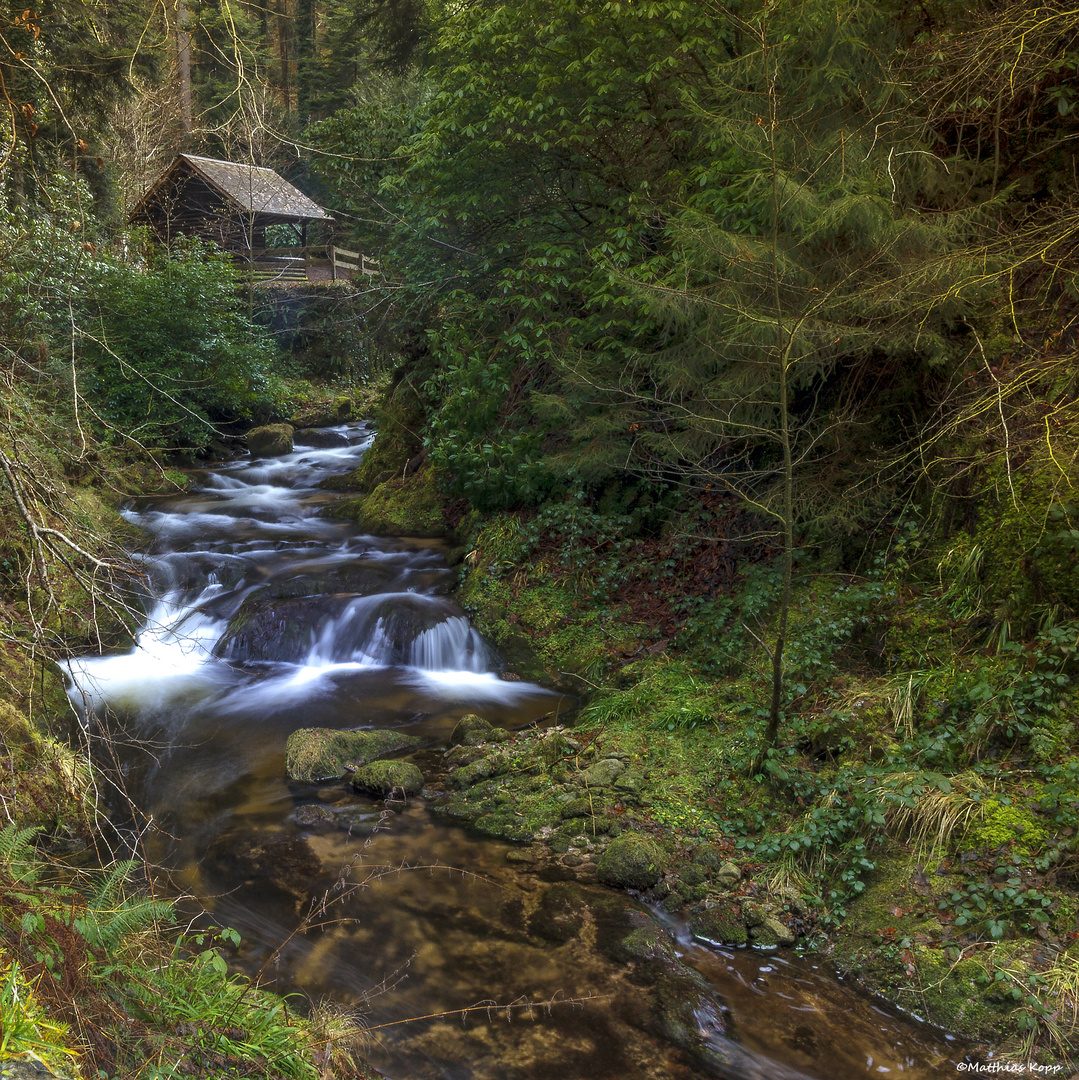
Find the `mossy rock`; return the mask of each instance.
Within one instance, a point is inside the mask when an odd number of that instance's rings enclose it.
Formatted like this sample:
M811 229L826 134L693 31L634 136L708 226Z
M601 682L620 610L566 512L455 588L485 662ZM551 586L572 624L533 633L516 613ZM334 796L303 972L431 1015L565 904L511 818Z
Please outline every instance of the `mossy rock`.
M491 742L502 742L507 740L510 736L506 729L493 726L486 720L475 714L467 714L461 718L455 726L450 737L450 746L457 746L461 745L475 747Z
M693 914L690 924L694 936L708 943L730 946L745 946L748 941L748 932L743 919L741 909L736 903L724 902Z
M245 434L245 442L252 456L259 457L281 456L292 452L294 429L291 424L274 424L253 428Z
M413 747L422 741L419 737L391 730L342 731L324 728L300 728L290 734L286 746L286 771L290 779L303 782L316 782L343 778L350 771L346 766L358 767L388 754Z
M488 836L516 842L527 842L533 840L533 828L525 819L519 818L514 814L503 812L483 814L476 818L472 825L473 829L482 834Z
M624 762L615 758L605 758L594 763L579 777L580 781L590 788L604 788L613 786L626 769Z
M452 782L454 787L461 789L472 786L495 775L497 771L496 762L490 758L484 757L470 764L458 768L452 775Z
M378 485L368 495L341 503L337 512L353 518L361 532L377 536L403 536L425 538L439 538L447 535L450 531L442 511L442 502L433 470L424 469L409 477L395 477Z
M403 794L407 796L417 795L422 791L424 779L418 767L409 762L394 760L372 762L362 767L353 775L353 787L359 791L385 798L395 794Z
M597 875L600 881L613 886L626 888L645 889L652 887L662 878L666 862L664 854L656 843L643 835L631 832L621 835L611 842L597 864Z
M761 923L751 928L750 936L754 945L762 947L789 946L796 942L797 936L780 920L774 916L766 915Z

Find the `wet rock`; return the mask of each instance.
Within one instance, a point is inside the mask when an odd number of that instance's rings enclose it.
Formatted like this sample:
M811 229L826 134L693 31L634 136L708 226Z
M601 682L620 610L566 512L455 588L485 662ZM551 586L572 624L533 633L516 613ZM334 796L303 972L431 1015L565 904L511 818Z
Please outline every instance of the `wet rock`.
M357 768L388 754L412 747L423 741L418 737L391 730L343 731L325 728L301 728L291 733L286 744L286 771L291 780L311 782L343 778L353 768Z
M616 758L605 758L595 763L586 770L579 779L590 788L602 788L611 787L625 770L625 763Z
M685 1050L720 1075L732 1075L732 1064L745 1064L745 1054L724 1038L727 1029L724 1005L702 975L680 964L665 961L663 973L652 991L656 1033ZM734 1075L754 1075L750 1072L739 1072Z
M292 821L301 828L316 828L320 826L333 826L336 822L336 814L328 808L317 804L306 804L299 807L291 817Z
M652 961L658 959L672 962L676 960L676 953L671 938L654 923L650 921L645 925L641 926L629 933L620 943L618 951L620 959Z
M354 836L367 836L373 834L383 816L361 807L344 807L334 812L334 823L336 827Z
M534 853L528 850L516 849L510 849L505 856L506 861L513 864L526 864L531 865L536 861L537 857Z
M242 885L256 885L263 898L272 890L296 900L305 901L325 880L322 863L305 839L295 836L266 835L257 832L223 833L207 849L204 866L226 889Z
M308 446L318 448L328 448L343 447L349 445L349 440L343 433L335 431L316 428L301 428L294 431L293 445Z
M248 431L245 436L245 442L252 456L256 457L279 456L292 452L294 428L289 424L274 424L254 428Z
M765 916L763 922L751 928L750 933L753 944L764 947L785 946L793 945L797 939L796 935L781 921L773 916Z
M748 935L739 905L728 902L722 902L704 910L694 913L690 922L691 930L695 937L707 943L730 946L742 946L748 943Z
M486 750L480 747L460 745L453 747L444 754L444 760L447 765L454 768L470 764L486 756Z
M597 875L602 882L619 887L643 889L653 886L661 879L666 861L663 852L651 839L636 833L626 833L611 842L597 864Z
M588 909L581 892L577 887L569 884L559 884L546 889L541 897L539 905L529 921L528 927L530 934L561 945L577 936Z
M394 760L372 762L362 767L353 776L353 786L356 790L384 798L396 795L412 796L420 793L423 787L424 779L418 767L409 762Z
M467 714L455 726L450 737L451 746L457 746L461 745L474 747L493 742L503 742L510 738L510 734L506 729L494 726L481 717L475 714Z

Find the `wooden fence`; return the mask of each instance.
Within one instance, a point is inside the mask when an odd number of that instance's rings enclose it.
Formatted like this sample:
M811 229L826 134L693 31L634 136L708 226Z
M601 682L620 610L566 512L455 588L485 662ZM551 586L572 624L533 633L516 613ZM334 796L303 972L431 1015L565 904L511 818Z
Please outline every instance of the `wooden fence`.
M332 271L332 280L343 278L351 279L356 273L372 276L380 275L379 261L369 258L363 254L329 245L328 250Z
M235 262L242 275L257 283L331 280L349 280L358 275L375 276L381 273L378 261L361 253L337 247L331 244L323 246L268 248L253 250L250 255L238 254L234 256Z

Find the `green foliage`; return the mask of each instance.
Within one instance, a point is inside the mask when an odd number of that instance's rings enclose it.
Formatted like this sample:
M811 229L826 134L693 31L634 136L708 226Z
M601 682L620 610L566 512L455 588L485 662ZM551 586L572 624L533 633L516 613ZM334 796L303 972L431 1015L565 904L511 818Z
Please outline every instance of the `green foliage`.
M68 1027L49 1016L48 1009L38 1001L18 962L14 961L0 966L0 1060L24 1057L36 1059L53 1068L63 1071L65 1066L78 1057L78 1052L68 1045L69 1033Z
M68 1036L68 1023L76 1019L83 1044L88 1040L102 1076L141 1074L162 1079L191 1075L192 1065L208 1076L274 1076L298 1080L318 1080L308 1028L288 1011L285 1002L230 974L223 950L239 944L237 933L227 929L208 934L175 935L173 905L151 899L129 885L135 863L122 862L69 884L32 849L34 830L0 829L0 1033L3 1057L31 1053L58 1066L76 1055ZM67 992L70 986L81 987L77 1002ZM124 1018L117 1027L117 1006ZM132 1017L140 1023L129 1031Z
M110 261L101 265L91 304L93 319L84 348L89 371L85 380L86 391L98 402L101 415L117 429L147 445L199 449L215 437L217 423L266 418L273 408L275 387L270 374L273 346L246 318L239 308L236 278L229 259L197 243L179 243L168 250L149 248L144 269Z

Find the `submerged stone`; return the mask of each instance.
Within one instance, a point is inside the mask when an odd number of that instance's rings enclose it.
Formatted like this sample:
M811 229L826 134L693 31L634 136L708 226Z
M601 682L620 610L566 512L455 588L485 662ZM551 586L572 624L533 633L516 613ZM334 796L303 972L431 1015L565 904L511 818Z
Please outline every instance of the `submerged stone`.
M419 794L423 787L424 779L418 767L409 762L390 760L373 762L358 769L353 778L353 786L356 790L385 798L395 795L413 796Z
M649 838L637 833L626 833L611 841L597 865L597 875L600 881L617 887L645 889L654 885L662 878L665 862L665 856L657 844Z
M382 756L415 746L422 741L419 737L391 730L342 731L325 728L300 728L289 736L286 747L286 769L289 779L306 782L314 782L343 778L353 768L358 768Z
M279 456L292 452L294 428L288 424L274 424L254 428L248 431L245 436L245 442L251 454L256 457Z
M558 944L564 943L579 935L582 922L589 910L580 889L571 884L557 884L544 890L537 909L530 918L528 926L530 934Z

